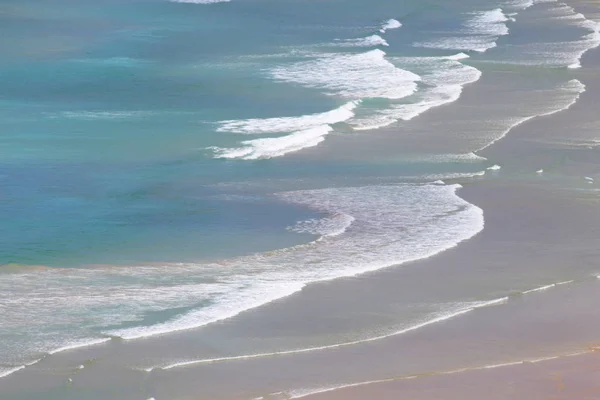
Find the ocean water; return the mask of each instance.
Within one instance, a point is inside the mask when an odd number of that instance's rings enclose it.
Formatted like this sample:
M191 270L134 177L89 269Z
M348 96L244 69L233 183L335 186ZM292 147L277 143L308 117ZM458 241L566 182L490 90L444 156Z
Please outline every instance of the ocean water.
M600 45L600 25L567 4L556 1L382 1L335 0L316 3L303 0L210 0L44 1L6 1L0 16L0 130L0 377L61 350L113 340L131 340L205 326L295 293L311 283L351 276L432 256L460 244L484 229L484 211L460 198L460 185L449 180L483 179L500 166L476 154L504 137L511 128L533 118L569 109L586 89L576 74L585 51ZM467 96L479 90L489 94L483 103Z

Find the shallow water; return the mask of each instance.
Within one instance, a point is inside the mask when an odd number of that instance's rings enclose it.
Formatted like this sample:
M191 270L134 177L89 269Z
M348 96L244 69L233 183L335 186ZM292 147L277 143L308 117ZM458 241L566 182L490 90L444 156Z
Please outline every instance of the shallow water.
M484 227L485 211L459 197L458 187L438 180L480 178L496 161L474 154L502 139L511 129L533 119L567 110L586 92L584 69L577 69L584 52L600 44L598 25L562 3L464 1L448 3L332 1L308 7L305 1L170 2L133 0L125 2L61 2L68 13L58 13L45 2L9 3L1 16L3 37L1 73L0 206L0 277L2 313L0 359L1 375L62 348L114 338L132 339L207 325L296 292L310 283L358 274L432 256L476 235ZM409 311L390 321L374 318L359 330L354 326L297 344L317 346L352 340L458 312L509 290L501 284L442 303L403 304ZM290 351L289 341L282 340L276 351Z

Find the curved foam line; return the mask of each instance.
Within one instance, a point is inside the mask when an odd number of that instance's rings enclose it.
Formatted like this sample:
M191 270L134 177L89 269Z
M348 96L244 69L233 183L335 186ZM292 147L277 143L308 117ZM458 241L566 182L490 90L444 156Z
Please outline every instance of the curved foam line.
M556 284L549 284L551 285L547 285L536 288L522 292L522 294L528 294L547 290L556 286Z
M61 352L75 349L80 348L91 346L104 343L109 341L112 339L110 338L101 338L103 339L92 340L84 342L76 343L69 345L64 346L47 352L47 354L52 355Z
M586 92L586 87L583 83L576 79L574 79L566 83L572 83L578 86L578 90L576 95L573 100L566 105L561 108L547 112L523 118L518 121L502 133L499 137L494 139L489 143L473 152L477 153L489 147L495 143L502 139L511 131L515 128L533 119L552 115L570 109L573 105L577 103L582 93Z
M3 378L8 376L27 367L35 364L41 361L43 359L38 359L33 361L17 367L0 372L0 378Z
M316 389L289 391L290 399L297 399L307 397L312 395L324 393L347 388L370 385L372 384L415 379L425 375L408 375L410 376L396 377L348 384ZM447 375L465 372L499 368L511 366L520 365L527 363L537 363L562 358L571 357L591 353L591 351L581 351L579 352L572 353L556 356L552 356L535 359L524 360L476 367L463 368L449 371L427 374L427 376L432 376Z
M363 339L329 345L300 349L246 355L194 360L175 363L160 367L154 367L147 370L149 372L155 369L160 369L165 370L198 364L249 359L275 356L297 354L343 347L376 341L390 337L400 335L440 322L465 314L479 308L505 303L510 299L507 297L501 298L476 304L461 310L449 314L443 315L421 323L389 334Z
M25 368L27 367L24 365L23 365L12 369L11 369L1 372L0 373L0 378L3 378L8 376L12 374Z

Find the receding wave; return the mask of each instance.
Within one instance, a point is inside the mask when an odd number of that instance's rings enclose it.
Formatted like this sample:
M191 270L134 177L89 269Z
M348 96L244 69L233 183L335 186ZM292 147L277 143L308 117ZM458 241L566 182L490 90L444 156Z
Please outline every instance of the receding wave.
M540 64L548 66L553 66L573 68L581 68L581 59L586 52L600 45L600 23L590 20L583 14L577 12L574 8L563 3L558 3L550 9L550 21L576 27L586 32L578 40L563 42L555 42L537 43L529 45L521 46L520 50L524 53L525 60L517 60L516 63L525 64Z
M105 340L109 337L132 339L194 328L237 315L244 311L297 292L309 283L355 275L431 256L452 247L478 233L484 225L482 210L457 196L458 185L420 184L399 184L380 186L348 187L287 192L275 195L281 200L313 209L323 215L326 221L301 222L296 227L321 235L319 239L306 244L269 252L214 262L123 267L29 270L0 275L0 303L8 305L3 312L2 329L19 336L9 346L22 348L24 360L37 354L53 352ZM6 344L0 343L0 354L11 354ZM169 315L178 308L187 310L174 317ZM156 324L148 321L150 313ZM164 312L166 317L155 319Z
M355 130L364 130L381 128L400 120L408 121L429 110L458 100L465 85L475 82L481 78L481 71L473 67L463 64L459 61L469 57L464 52L444 57L437 57L391 58L392 62L414 70L418 70L421 77L421 88L405 102L398 104L391 104L387 107L375 111L369 115L353 119L350 123Z
M518 117L506 123L507 127L499 132L485 145L476 151L480 151L490 146L503 138L513 129L522 124L535 118L549 116L566 110L573 106L577 101L582 93L584 93L586 89L585 85L575 78L561 85L550 91L556 93L550 93L548 97L553 99L552 103L544 110L540 110L537 114L519 117Z
M483 218L481 210L456 196L455 192L460 185L399 185L328 189L282 193L277 196L286 201L304 205L331 214L341 213L351 216L355 221L342 233L335 236L328 236L312 243L282 250L223 262L214 271L208 265L201 268L215 278L221 285L208 285L203 293L214 293L214 304L166 322L150 326L142 326L110 331L108 334L130 339L197 327L221 319L233 316L243 311L298 291L307 283L354 275L431 256L473 236L483 228ZM214 292L216 287L223 292L218 295Z

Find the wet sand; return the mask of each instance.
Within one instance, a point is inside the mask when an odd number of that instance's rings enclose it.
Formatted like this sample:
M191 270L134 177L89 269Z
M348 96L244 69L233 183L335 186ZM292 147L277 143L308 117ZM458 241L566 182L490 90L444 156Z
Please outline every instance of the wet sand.
M390 399L407 398L414 400L431 400L435 399L454 400L474 400L479 399L502 400L506 399L553 400L594 400L600 398L600 352L593 351L583 355L561 357L556 359L537 362L526 362L514 365L444 374L424 376L355 386L302 397L307 400L333 400L342 399L346 400L371 399L385 400Z
M596 116L600 90L600 78L585 67L578 75L589 89L569 111L533 120L514 128L507 136L480 154L503 168L486 174L485 178L459 181L465 186L458 195L485 210L485 231L455 248L431 258L351 278L309 285L301 292L204 328L130 342L114 339L102 345L55 354L0 381L2 399L99 399L243 399L260 398L282 399L369 381L390 380L386 382L327 391L305 397L311 399L365 399L374 398L451 399L567 399L600 399L599 353L488 369L482 367L590 351L600 343L600 279L600 245L600 198L594 190L600 181L600 149L589 144L600 137ZM433 297L440 304L499 300L503 301L442 320L453 311L440 315L440 320L413 330L405 329L428 321L412 320L407 304L416 307ZM330 343L327 349L200 363L169 369L159 368L176 362L309 348L320 343ZM586 55L582 64L600 65L600 50ZM379 336L389 337L342 346L333 345ZM409 325L397 325L397 315L407 315ZM380 331L361 331L366 326L380 326ZM565 282L536 292L530 290ZM596 179L591 185L585 177ZM357 333L345 338L345 332Z

